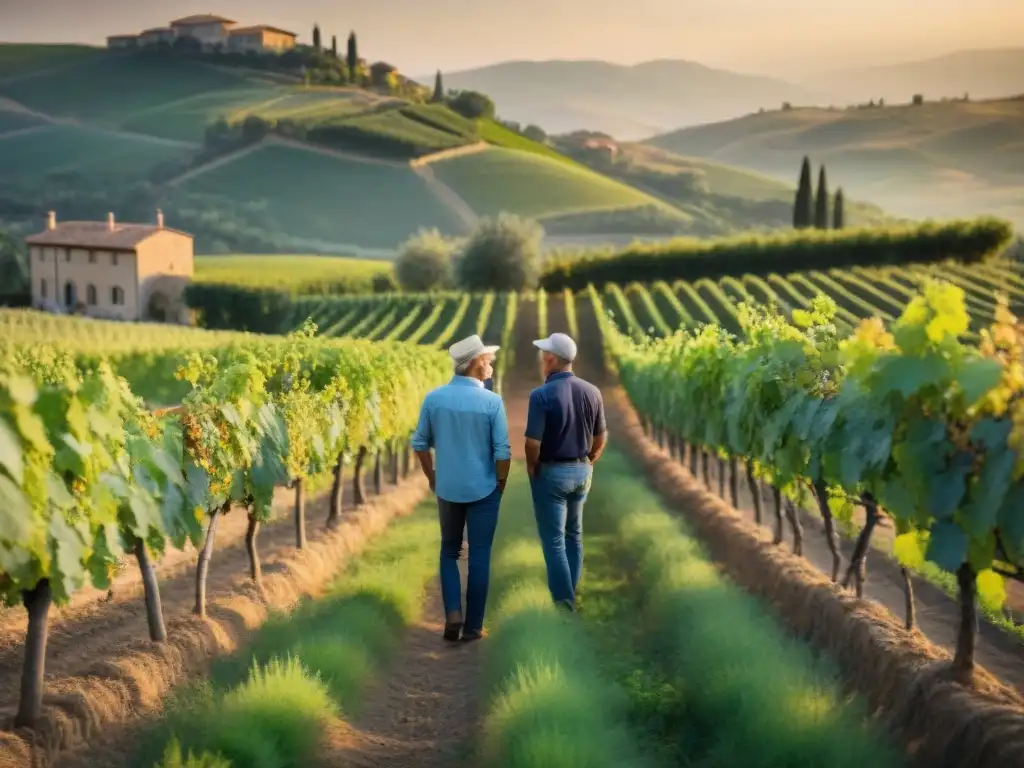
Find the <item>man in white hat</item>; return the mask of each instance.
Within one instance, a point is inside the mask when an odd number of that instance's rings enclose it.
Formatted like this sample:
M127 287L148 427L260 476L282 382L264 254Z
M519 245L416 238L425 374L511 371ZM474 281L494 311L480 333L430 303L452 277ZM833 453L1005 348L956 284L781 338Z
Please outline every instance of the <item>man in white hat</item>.
M575 376L571 368L577 353L576 343L566 334L554 333L548 338L533 342L541 351L541 371L546 383L531 392L525 436L525 449L536 520L547 569L549 589L555 604L575 611L575 595L583 564L582 527L583 506L591 484L593 465L604 451L607 435L603 398L597 387Z
M506 412L500 396L484 388L484 382L493 375L492 363L499 346L485 346L479 336L473 335L452 345L449 350L455 374L449 383L429 393L424 401L412 443L421 467L437 497L441 530L440 581L446 618L444 638L449 641L478 639L483 636L483 624L489 581L491 551L500 503L510 468L511 458ZM460 573L457 562L461 552L464 531L468 532L468 575L466 591L466 611L463 619Z

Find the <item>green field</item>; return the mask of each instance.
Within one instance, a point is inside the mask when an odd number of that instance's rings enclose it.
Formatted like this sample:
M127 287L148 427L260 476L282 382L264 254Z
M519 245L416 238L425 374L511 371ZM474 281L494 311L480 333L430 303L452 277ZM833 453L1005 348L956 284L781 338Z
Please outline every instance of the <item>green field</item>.
M430 164L436 176L464 199L480 215L494 215L504 211L537 218L575 212L629 208L659 203L652 198L630 187L587 170L531 153L495 147L473 154L446 159Z
M461 231L460 223L428 189L422 179L410 169L386 164L351 161L310 151L279 146L267 146L185 183L185 189L253 201L265 206L267 222L308 245L300 250L320 250L316 243L326 243L333 249L348 244L370 249L390 249L421 227L438 227L442 232L455 233Z
M298 293L312 293L327 292L329 287L344 287L349 292L370 292L373 277L380 274L391 274L394 268L390 262L366 259L307 255L253 255L234 254L222 256L196 256L194 280L200 283L219 283L254 288L269 288Z
M0 79L5 79L69 65L81 62L104 55L104 49L82 45L59 45L22 44L2 43L0 47Z
M122 178L135 181L154 166L167 161L185 158L190 154L189 148L149 140L145 138L119 135L88 127L69 125L49 125L38 131L0 137L0 166L5 180L17 181L20 177L33 182L46 174L71 172L103 178Z
M198 62L158 57L135 56L127 57L108 54L86 58L74 66L23 80L0 83L0 94L46 114L117 124L144 110L206 93L244 86L248 81L243 76L225 72Z

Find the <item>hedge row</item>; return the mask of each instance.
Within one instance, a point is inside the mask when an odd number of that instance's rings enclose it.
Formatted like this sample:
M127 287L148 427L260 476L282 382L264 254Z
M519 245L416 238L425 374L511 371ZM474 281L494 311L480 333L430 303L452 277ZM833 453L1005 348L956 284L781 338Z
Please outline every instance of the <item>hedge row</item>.
M982 261L1000 254L1013 237L1012 225L1000 219L985 217L979 219L894 227L838 230L802 230L780 235L748 236L718 240L679 240L656 244L635 244L617 252L554 259L548 263L541 278L541 287L549 291L569 289L581 290L592 284L686 280L733 275L779 273L858 266L871 266L934 262L951 259L967 263Z

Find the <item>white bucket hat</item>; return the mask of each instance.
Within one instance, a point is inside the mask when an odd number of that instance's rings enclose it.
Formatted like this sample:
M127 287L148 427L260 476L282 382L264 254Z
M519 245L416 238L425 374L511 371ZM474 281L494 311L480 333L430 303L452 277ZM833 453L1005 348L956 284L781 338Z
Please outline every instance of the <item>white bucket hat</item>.
M496 345L485 345L479 336L475 334L457 342L449 348L449 353L456 367L460 366L483 354L493 354L501 348Z

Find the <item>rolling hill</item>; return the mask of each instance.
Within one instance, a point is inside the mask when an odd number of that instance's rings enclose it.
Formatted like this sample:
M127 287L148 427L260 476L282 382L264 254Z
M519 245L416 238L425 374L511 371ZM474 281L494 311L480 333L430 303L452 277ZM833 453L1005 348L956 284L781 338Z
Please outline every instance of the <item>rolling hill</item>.
M916 93L923 94L926 98L959 97L966 93L975 99L1003 98L1024 93L1024 47L981 50L965 50L923 60L885 66L878 66L835 72L812 78L807 84L815 89L834 94L844 102L883 98L893 102L904 102Z
M803 155L809 155L815 164L826 164L832 189L841 184L848 194L877 202L896 213L911 217L968 215L986 213L1003 216L1024 223L1024 98L1002 100L929 102L923 104L843 109L802 108L750 115L725 122L687 128L650 139L646 144L676 153L752 169L786 180L796 180Z
M17 72L14 61L29 62L24 72L0 80L0 224L21 232L36 228L47 210L56 210L60 218L101 218L112 209L123 220L149 220L155 207L163 208L171 222L196 234L199 252L316 252L383 257L419 228L432 227L452 236L468 232L480 217L506 211L540 219L559 244L628 241L635 237L726 234L745 229L786 226L789 189L755 174L714 164L701 171L711 181L706 196L672 200L607 169L588 167L495 121L466 119L441 104L417 104L355 87L311 86L264 72L175 56L113 54L88 48L0 47L0 65ZM653 66L645 77L656 80L661 70ZM678 158L662 166L671 174Z
M516 61L443 75L447 88L480 90L494 98L504 119L536 124L553 134L583 129L601 131L623 139L642 138L677 127L715 121L764 108L776 108L784 101L803 103L819 100L813 90L773 78L736 73L682 60L662 60L627 66L598 61Z

